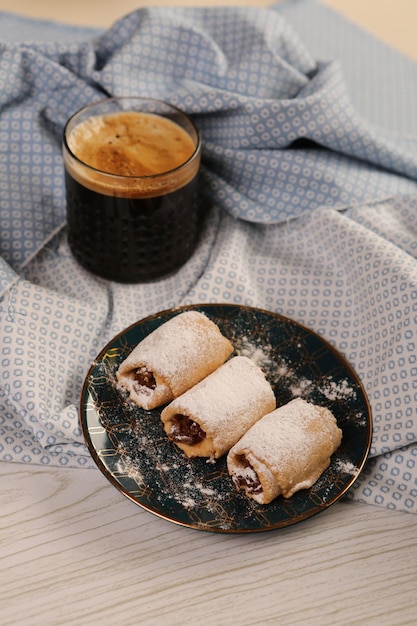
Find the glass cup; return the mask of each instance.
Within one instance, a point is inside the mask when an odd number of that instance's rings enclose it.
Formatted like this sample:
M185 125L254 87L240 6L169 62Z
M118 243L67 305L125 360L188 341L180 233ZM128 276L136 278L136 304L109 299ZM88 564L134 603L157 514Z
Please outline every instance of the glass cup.
M175 272L189 259L197 244L200 224L200 214L198 206L198 180L201 158L201 144L199 132L189 117L181 111L165 102L147 98L128 97L124 98L109 98L86 106L71 117L64 128L63 149L65 171L68 241L73 255L82 266L97 276L119 282L143 282L157 279Z

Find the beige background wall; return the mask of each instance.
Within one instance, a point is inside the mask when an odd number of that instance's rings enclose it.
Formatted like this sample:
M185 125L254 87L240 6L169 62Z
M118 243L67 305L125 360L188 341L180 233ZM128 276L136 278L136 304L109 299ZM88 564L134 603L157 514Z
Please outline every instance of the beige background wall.
M241 5L266 6L272 4L272 0L117 0L113 1L93 0L0 0L0 9L34 17L58 20L73 24L107 27L116 19L140 6L163 5L204 5L208 6L237 4ZM348 17L391 44L398 49L417 60L417 0L321 0L325 3L339 10Z

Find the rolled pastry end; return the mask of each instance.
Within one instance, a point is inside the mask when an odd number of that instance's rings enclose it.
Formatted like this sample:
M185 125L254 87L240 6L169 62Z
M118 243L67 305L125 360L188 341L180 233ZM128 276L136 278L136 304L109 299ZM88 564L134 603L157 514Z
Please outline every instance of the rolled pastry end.
M143 339L120 365L116 375L119 386L128 391L133 402L146 410L153 409L169 402L180 395L222 365L233 351L233 347L227 338L222 335L217 325L204 314L197 311L186 311L170 319Z
M251 498L260 504L267 504L281 494L279 486L275 484L274 478L272 472L266 467L263 468L262 477L262 483L259 477L261 475L260 468L255 469L258 465L257 461L249 455L242 454L238 454L234 456L233 469L231 473L233 482L238 490L243 489L247 496ZM228 467L231 466L230 460L228 457Z
M243 437L232 447L227 458L228 471L236 487L243 490L247 496L261 504L267 504L280 495L288 498L301 489L310 488L318 479L330 464L331 456L341 444L342 432L338 426L335 418L329 409L312 404L298 398L266 415L247 431Z
M250 427L265 414L273 410L276 405L274 393L260 368L247 357L238 356L231 359L195 386L171 402L161 413L161 417L167 437L189 457L205 457L218 458L227 452L243 434Z
M131 399L136 404L146 410L150 410L171 401L174 397L171 389L164 379L155 372L150 370L145 364L137 364L137 367L130 369L122 374L118 371L116 375L120 387L128 391Z
M289 498L295 493L300 490L309 488L314 484L329 465L330 463L330 457L315 467L314 471L310 473L300 480L285 479L281 482L273 473L269 467L251 455L240 454L234 457L234 461L228 460L228 465L232 479L237 489L241 489L245 491L246 495L255 501L260 504L268 504L281 495L285 498Z
M164 429L167 434L169 439L181 449L189 458L198 457L216 458L216 452L212 438L207 436L207 434L201 425L195 419L183 414L175 413L168 422L164 423Z

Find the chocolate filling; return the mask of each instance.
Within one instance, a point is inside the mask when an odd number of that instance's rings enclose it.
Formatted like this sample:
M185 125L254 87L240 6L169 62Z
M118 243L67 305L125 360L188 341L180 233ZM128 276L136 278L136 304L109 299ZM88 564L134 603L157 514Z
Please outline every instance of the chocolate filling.
M157 385L154 377L152 373L147 370L146 367L141 367L136 370L134 377L135 382L137 382L139 386L147 388L153 390L155 389Z
M204 440L206 434L197 423L192 420L187 416L179 414L177 414L173 417L171 429L168 434L168 438L172 441L178 443L183 443L192 446L197 444Z
M256 472L248 461L244 455L239 455L239 461L243 467L241 469L241 473L238 472L233 475L233 480L237 487L245 489L249 494L257 494L262 492L262 486L259 480L258 476Z

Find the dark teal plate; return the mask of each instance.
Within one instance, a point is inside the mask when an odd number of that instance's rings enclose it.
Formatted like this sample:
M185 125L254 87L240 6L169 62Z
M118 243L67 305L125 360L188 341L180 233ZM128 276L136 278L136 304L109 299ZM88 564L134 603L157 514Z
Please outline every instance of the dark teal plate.
M326 509L344 495L359 475L368 455L372 433L372 421L369 403L359 378L347 362L331 345L307 328L281 315L249 307L221 304L187 306L161 312L132 325L114 338L100 353L90 368L83 387L80 408L82 429L90 452L98 467L114 486L134 502L148 511L172 522L195 529L227 533L246 533L277 529L302 521ZM268 505L258 505L236 490L227 472L225 458L212 462L202 459L189 460L167 439L159 419L160 409L145 411L133 404L116 386L115 373L119 365L139 342L154 329L181 311L195 308L206 313L232 342L238 354L250 356L262 367L275 391L278 406L298 396L317 404L327 406L334 414L343 433L343 443L333 456L330 466L310 489L300 491L288 499L280 497Z

